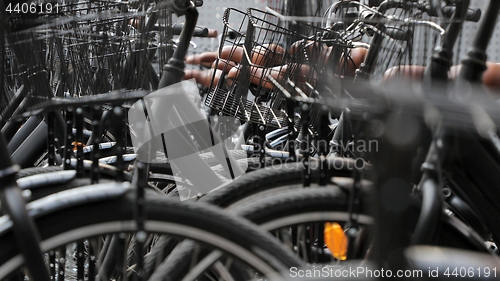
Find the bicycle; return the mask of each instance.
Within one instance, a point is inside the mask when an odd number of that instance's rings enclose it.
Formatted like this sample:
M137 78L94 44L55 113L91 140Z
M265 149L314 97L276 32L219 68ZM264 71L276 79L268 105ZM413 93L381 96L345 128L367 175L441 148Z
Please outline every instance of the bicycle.
M452 234L455 231L463 231L468 232L471 237L470 241L466 241L460 240L462 238L458 237L454 238L454 242L443 240L442 239L441 243L445 242L446 244L448 243L452 243L451 245L455 245L453 243L456 243L455 246L462 244L463 245L470 243L469 246L464 246L481 251L486 251L486 247L481 242L483 238L476 234L471 234L475 231L467 230L467 226L466 226L461 222L455 220L454 222L448 223L456 230L452 230ZM462 210L456 211L459 212L460 214L464 216L468 216L470 220L466 221L472 225L474 229L483 234L483 230L481 230L485 227L481 225L481 222L478 223L478 219L473 216L472 217L472 218L467 214L460 213L461 212L467 213L468 212L467 208L463 209L462 207ZM469 14L469 11L466 6L468 4L464 4L465 8L462 9L456 8L455 13L456 11L456 18L461 17L463 18L468 17L470 16L465 13ZM271 181L271 188L273 187L272 182L276 179L273 177L274 178L268 177L266 179L264 172L263 172L259 174L261 175L260 181L260 185L264 182ZM405 234L407 233L399 233L394 235L399 235L398 239L395 241L398 241L403 244L409 242L402 242L402 240L407 239L408 235ZM453 45L449 42L453 42L454 39L450 39L454 36L456 36L452 30L449 34L449 36L452 36L447 40L443 40L448 44ZM226 200L226 198L232 193L228 192L227 193L221 196L220 195L220 200ZM284 195L277 195L275 200L278 202L284 197L287 197ZM286 186L290 181L286 182L287 179L286 176L283 176L284 182L283 186ZM330 100L331 104L339 104L339 100L332 100L334 99ZM361 92L360 89L357 89L353 87L353 91L351 92ZM458 201L453 204L458 208L457 204L461 204ZM233 189L234 195L235 196L237 196L237 191ZM351 103L347 102L345 103L347 104L351 104L356 105L356 103L352 102ZM275 175L280 175L280 172L276 172ZM304 101L308 100L304 98L304 99L300 101L306 102ZM403 219L403 217L407 219L407 216L402 216ZM258 185L256 181L256 187L260 186ZM286 175L285 171L282 175ZM442 75L442 72L438 72L441 73L438 75ZM411 229L412 226L407 226ZM462 16L459 14L463 12ZM457 24L455 24L455 29L457 26ZM364 110L368 111L370 110L368 110L364 108ZM366 94L362 96L366 97ZM268 172L270 176L272 174ZM242 191L245 189L239 189ZM450 219L447 216L446 219ZM239 199L244 196L241 196ZM451 66L451 64L447 67ZM218 193L214 193L215 195ZM218 202L222 202L224 201L220 201ZM436 59L437 61L437 56ZM299 91L298 89L297 92ZM254 177L257 178L259 177Z

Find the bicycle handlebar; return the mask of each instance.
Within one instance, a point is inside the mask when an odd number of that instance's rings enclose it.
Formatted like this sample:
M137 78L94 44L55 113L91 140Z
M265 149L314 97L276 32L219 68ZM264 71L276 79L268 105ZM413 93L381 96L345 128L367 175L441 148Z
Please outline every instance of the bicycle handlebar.
M193 37L201 37L216 38L218 34L217 30L211 29L197 25L194 30ZM184 23L177 23L172 26L173 34L176 35L180 35L184 27Z

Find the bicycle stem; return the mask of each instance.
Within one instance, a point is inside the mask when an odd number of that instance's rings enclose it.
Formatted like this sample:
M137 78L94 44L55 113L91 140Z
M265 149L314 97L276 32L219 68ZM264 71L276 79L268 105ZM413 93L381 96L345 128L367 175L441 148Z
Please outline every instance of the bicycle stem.
M188 50L191 39L195 30L198 17L198 12L195 6L191 5L186 11L185 18L186 19L184 27L180 35L178 45L173 55L166 64L163 68L163 72L164 71L159 84L159 89L172 85L181 81L185 73L184 71L185 65L184 61Z
M441 46L436 48L435 52L432 57L429 67L427 67L424 76L424 83L430 83L431 87L434 81L444 81L448 80L448 72L452 64L453 49L464 22L470 4L470 0L462 0L461 3L457 3L455 11L451 19L451 21L443 37L443 41Z
M355 79L361 78L362 79L368 79L373 73L375 65L378 55L379 55L383 40L385 39L383 34L385 34L386 30L385 24L381 22L377 24L378 32L375 33L371 43L367 54L365 59L356 72ZM391 0L385 0L379 7L377 11L380 12L373 15L372 20L380 19L384 18L380 14L384 14L388 10L394 8L404 8L405 3L399 2L395 2Z
M370 45L370 47L366 57L363 63L361 63L360 67L356 70L355 79L361 78L362 79L368 79L373 71L374 65L376 59L383 40L383 35L379 34L385 31L385 26L379 23L378 28L380 31L380 33L375 33L375 34Z

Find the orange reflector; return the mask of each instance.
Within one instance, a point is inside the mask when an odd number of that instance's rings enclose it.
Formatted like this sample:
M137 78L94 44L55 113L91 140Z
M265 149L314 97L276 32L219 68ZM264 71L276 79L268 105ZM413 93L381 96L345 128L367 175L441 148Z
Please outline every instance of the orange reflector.
M328 248L331 252L334 257L339 260L346 260L348 241L347 237L344 232L343 228L337 223L325 223L324 232L324 240Z
M74 152L75 151L76 151L79 146L83 147L87 146L86 145L80 142L72 142Z

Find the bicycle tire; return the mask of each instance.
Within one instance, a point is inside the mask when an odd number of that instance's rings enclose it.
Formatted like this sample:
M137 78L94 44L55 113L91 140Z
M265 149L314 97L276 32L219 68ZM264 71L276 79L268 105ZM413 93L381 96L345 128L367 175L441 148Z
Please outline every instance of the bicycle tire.
M39 185L32 186L28 184L27 185L23 184L19 186L24 190L29 190L29 197L27 198L27 202L31 202L52 194L59 192L92 184L91 179L89 178L74 178L72 179L66 180L62 182L58 183ZM33 177L38 177L38 175L34 175L29 178L28 177L24 178L29 180ZM50 174L47 173L39 175L50 176Z
M145 207L148 215L148 219L145 224L145 230L149 233L155 232L193 239L230 253L231 255L246 261L260 272L271 274L277 271L287 270L292 266L299 266L303 264L285 250L270 237L260 232L250 223L236 217L232 217L213 207L198 203L179 202L147 192L147 203ZM45 210L43 215L35 216L35 222L39 230L41 238L41 245L44 252L65 245L70 242L105 234L116 233L137 232L137 226L134 220L134 192L129 192L123 196L113 199L77 205L72 205L64 209L51 212ZM17 270L22 265L23 259L16 249L14 237L11 229L0 231L0 243L2 250L0 254L0 279Z
M85 168L85 176L77 179L75 170L65 170L60 166L49 166L47 167L37 167L24 169L20 170L17 176L19 187L24 190L29 190L29 196L26 198L28 202L36 200L55 193L75 188L92 184L92 181L90 177L90 166ZM116 177L117 170L110 169L106 166L102 165L100 169L100 183L113 181ZM132 176L125 172L125 180L130 181ZM153 189L156 189L152 186L147 186ZM161 192L158 188L157 192Z
M307 213L318 214L330 211L334 219L337 215L337 219L348 220L348 195L339 188L335 186L330 186L326 187L301 189L290 191L283 194L278 194L259 200L247 205L233 208L232 212L249 220L257 224L266 231L270 231L283 226L275 223L269 223L278 219L289 218L293 218L300 214ZM368 194L363 194L360 206L362 207L358 216L361 223L366 224L373 223L373 219L364 213L368 213L366 201L369 197ZM324 220L326 216L318 215L319 221ZM315 220L307 220L312 223ZM314 216L309 217L314 219ZM285 220L290 222L290 219ZM298 221L293 223L299 223Z
M62 166L46 166L42 167L34 167L22 169L15 175L17 179L39 174L54 172L60 171L64 170ZM99 167L100 175L104 178L112 179L116 178L119 171L114 166L108 165L104 163L99 163ZM92 167L92 161L84 160L84 175L90 175ZM126 180L130 181L132 177L130 173L125 172L124 175ZM77 162L76 159L72 159L71 164L72 168L76 169Z
M21 169L16 175L17 179L26 177L39 174L46 173L55 172L63 170L61 166L48 166L46 167L36 167Z
M242 176L229 184L224 186L209 193L200 198L199 201L216 205L225 209L243 198L252 196L257 194L263 192L281 187L285 187L288 189L294 187L301 187L303 178L303 164L299 162L297 163L289 163L271 166L248 173ZM332 184L331 176L342 177L350 177L352 174L352 169L349 169L351 159L344 159L338 158L334 160L339 163L337 167L342 167L342 169L336 169L329 171L329 179L328 184ZM317 168L311 168L311 183L316 184L319 177L320 170Z

